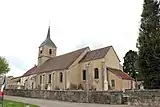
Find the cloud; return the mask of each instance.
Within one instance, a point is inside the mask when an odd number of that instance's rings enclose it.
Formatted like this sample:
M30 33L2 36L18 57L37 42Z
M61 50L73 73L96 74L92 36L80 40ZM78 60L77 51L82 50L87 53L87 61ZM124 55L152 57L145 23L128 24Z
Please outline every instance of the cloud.
M91 50L100 48L104 47L104 45L98 42L89 40L83 40L79 43L78 44L77 46L76 44L75 50L78 49L86 47L89 47Z
M23 70L26 66L26 65L25 61L15 56L10 56L6 57L6 58L10 64L14 65L16 68Z
M98 42L93 41L92 43L91 41L91 47L92 51L94 49L96 49L105 47L107 47L102 44Z
M6 58L9 64L9 67L12 69L6 74L10 76L12 75L13 76L20 76L24 74L31 66L32 64L29 60L28 58L28 60L24 59L22 61L22 58L15 56L8 56L4 57Z
M75 50L82 48L87 47L89 43L90 42L86 40L82 40L81 42L76 45Z
M31 67L37 62L38 48L39 44L44 41L47 34L48 21L51 20L51 37L53 41L57 46L57 55L64 54L75 50L84 47L89 46L91 50L112 45L113 45L119 57L122 59L126 52L130 49L135 50L135 45L138 34L138 30L141 12L142 12L143 0L122 0L124 1L112 0L109 1L105 0L100 1L94 0L83 0L79 1L73 0L65 1L67 0L58 1L52 0L47 2L43 1L34 0L29 0L25 2L16 1L12 1L9 5L7 1L3 0L0 4L1 17L0 24L1 33L0 31L1 38L0 41L0 56L7 56L7 59L12 67L11 72L16 72L12 74L15 74L21 72L25 69L29 69Z
M13 77L22 76L24 73L24 71L11 64L10 63L11 72L10 70L7 74L7 76L15 76Z

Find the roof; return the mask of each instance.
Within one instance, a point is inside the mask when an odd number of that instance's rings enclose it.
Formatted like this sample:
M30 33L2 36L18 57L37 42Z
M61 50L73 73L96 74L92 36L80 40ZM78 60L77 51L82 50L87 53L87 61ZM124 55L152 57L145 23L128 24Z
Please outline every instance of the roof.
M126 73L118 69L108 67L109 72L110 71L117 76L125 80L134 80L134 78L133 78Z
M94 50L88 52L80 62L84 62L98 59L104 58L108 51L112 46L107 46L109 47L106 47Z
M17 76L19 77L15 77L11 78L11 80L18 79L19 79L23 76Z
M43 64L38 67L35 72L38 73L40 73L48 71L54 71L68 69L71 65L84 51L90 47L86 47L81 49L80 49L69 53L54 57L48 60Z
M35 66L28 70L22 77L28 76L32 74L37 73L35 72L37 68L36 64Z
M45 42L44 40L40 46L41 47L45 45L46 46L50 46L54 48L57 48L53 41L51 40L50 35L50 25L48 29L47 38L45 40Z

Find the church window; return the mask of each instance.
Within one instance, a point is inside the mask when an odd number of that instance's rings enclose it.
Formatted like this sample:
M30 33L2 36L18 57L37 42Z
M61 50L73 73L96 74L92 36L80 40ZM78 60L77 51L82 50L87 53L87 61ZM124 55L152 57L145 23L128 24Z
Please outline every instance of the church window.
M45 75L43 75L43 85L45 82Z
M60 82L63 82L63 74L64 73L60 72Z
M52 52L52 49L49 49L49 53L51 56Z
M55 79L54 81L55 75L55 73L53 73L52 76L52 83L54 83Z
M40 54L42 54L42 46L40 49Z
M86 70L83 70L83 80L86 80Z
M49 74L48 83L51 83L51 74Z
M115 80L111 80L111 84L112 88L115 88Z
M94 72L95 79L98 79L99 77L99 72L97 67L96 69L95 67Z
M42 76L40 74L40 84L42 84Z

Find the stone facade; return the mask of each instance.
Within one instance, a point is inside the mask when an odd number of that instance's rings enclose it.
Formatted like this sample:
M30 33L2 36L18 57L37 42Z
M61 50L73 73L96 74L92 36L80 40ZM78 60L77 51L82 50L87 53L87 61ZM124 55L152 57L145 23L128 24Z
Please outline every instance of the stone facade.
M87 91L59 91L61 90L54 91L42 90L44 91L40 90L17 90L19 89L14 90L10 89L5 91L6 95L16 96L25 97L37 98L41 99L56 100L71 102L84 103L88 102L91 103L109 104L122 104L122 92L112 92L96 91L89 91L87 95ZM88 98L87 96L88 94Z
M64 90L73 90L78 89L79 85L83 87L80 89L93 89L99 91L105 91L109 90L116 91L123 91L126 89L134 89L134 84L135 80L129 76L129 75L124 72L120 63L120 60L116 52L112 46L103 47L98 49L92 50L91 51L89 47L86 47L72 51L62 55L56 55L57 47L51 39L50 36L50 28L49 26L46 39L43 41L39 47L38 54L38 64L35 66L31 68L23 75L21 77L19 85L21 85L26 89L37 89L46 90L44 89L51 90L59 89Z
M39 65L34 71L29 70L26 72L37 72L26 76L24 74L21 78L21 84L25 86L25 89L37 89L38 87L42 90L46 89L50 90L54 90L58 88L62 90L66 90L68 89L72 90L74 85L74 89L78 89L79 85L82 85L83 89L87 89L87 87L90 89L94 89L98 91L105 91L109 90L116 91L123 91L126 89L135 89L135 80L121 70L120 66L120 62L118 57L112 46L108 46L110 47L101 48L96 50L92 50L92 51L88 48L86 48L74 51L64 55L55 57L44 64L43 63L40 67ZM94 59L90 59L86 61L83 59L86 59L87 55L91 53L92 54L94 53L99 58L99 54L97 55L97 51L99 53L104 53L103 57L102 58ZM75 51L78 55L79 52L79 56L76 57L75 58L69 66L67 63L68 68L62 69L60 69L62 67L58 65L66 65L62 63L65 62L65 63L74 57L74 56ZM72 55L73 57L70 57L64 58L62 57L70 56ZM31 79L34 75L35 79ZM61 67L58 69L57 66ZM54 68L57 68L57 69L54 70ZM43 71L45 72L40 72ZM88 84L89 86L86 85Z

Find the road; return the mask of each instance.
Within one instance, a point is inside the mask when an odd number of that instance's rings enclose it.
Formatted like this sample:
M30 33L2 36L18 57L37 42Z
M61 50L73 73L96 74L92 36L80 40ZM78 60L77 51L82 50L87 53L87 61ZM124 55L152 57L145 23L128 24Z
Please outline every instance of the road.
M68 102L56 101L48 100L40 99L26 98L20 97L10 96L6 96L6 94L4 99L9 100L21 102L26 103L33 104L37 105L41 107L132 107L134 106L120 105L111 105L101 104L97 104L81 103L74 103Z

